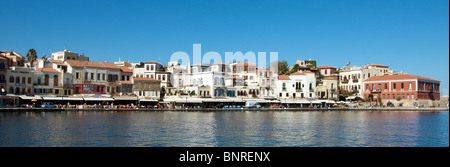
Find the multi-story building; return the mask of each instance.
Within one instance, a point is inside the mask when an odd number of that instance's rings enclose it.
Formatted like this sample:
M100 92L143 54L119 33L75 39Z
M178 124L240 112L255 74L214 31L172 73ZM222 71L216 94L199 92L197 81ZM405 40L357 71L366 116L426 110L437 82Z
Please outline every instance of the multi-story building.
M85 61L89 61L89 57L84 56L84 53L83 53L79 55L78 53L74 53L66 49L62 50L64 51L55 52L51 54L51 59L54 60L64 61L67 60L76 60Z
M257 65L253 63L244 62L242 63L233 63L229 65L230 69L227 69L227 77L233 79L233 83L237 84L232 88L230 88L230 91L234 91L236 96L239 97L255 97L259 96L260 87L258 82L257 73ZM243 78L240 81L239 78Z
M120 86L121 68L113 63L105 62L80 61L78 60L66 60L65 62L67 65L67 72L71 74L73 79L73 94L108 94L113 95L120 92Z
M3 57L9 59L8 64L9 67L16 66L20 67L24 66L26 62L26 58L20 54L16 52L12 51L0 51L0 57Z
M360 66L362 67L354 66L346 66L340 69L339 72L339 88L343 91L348 91L352 92L356 95L354 96L361 97L362 99L363 93L363 80L367 79L374 76L384 76L384 75L392 73L393 72L388 69L388 66L381 65L377 64L369 64L371 65Z
M34 75L34 72L32 68L26 67L12 67L8 70L7 71L7 75L8 81L6 84L6 89L9 94L24 95L28 94L32 94L33 88L33 84L32 80Z
M132 67L131 68L133 72L133 77L150 78L157 79L161 81L161 87L165 88L170 86L170 81L169 76L170 78L170 73L165 71L164 66L154 61L150 61L146 62L132 63Z
M6 92L6 87L7 75L7 71L9 68L8 61L10 60L4 57L0 57L0 92Z
M161 86L160 88L161 81L153 78L148 78L134 77L133 80L133 85L134 83L133 90L134 94L135 94L140 98L146 98L159 99L161 94Z
M316 98L316 77L314 72L306 71L304 72L296 72L290 75L280 75L278 76L277 87L278 98L291 98L295 99L302 98Z
M364 98L367 100L376 100L379 98L391 100L396 99L411 99L416 100L420 99L431 100L440 100L440 94L439 90L440 85L440 81L433 79L415 75L405 74L396 75L374 76L363 81L364 87Z
M61 72L56 69L50 68L39 68L35 70L34 69L33 86L33 90L34 94L45 95L63 95L64 93L62 85L63 80L61 76L62 74Z
M278 75L274 70L273 68L258 68L257 71L257 75L259 87L260 88L257 92L258 96L264 98L276 98L277 96L275 92L276 92L276 84L278 76Z
M338 74L336 72L336 67L331 67L333 66L324 65L326 66L317 66L317 68L321 75L326 76L324 77L334 76L338 76Z
M338 84L338 80L337 77L334 77L328 76L323 79L322 83L317 86L317 98L320 99L326 99L335 100L339 100L339 89L337 88Z
M133 73L128 67L124 66L119 66L121 70L120 85L120 93L132 93L133 83L132 84Z

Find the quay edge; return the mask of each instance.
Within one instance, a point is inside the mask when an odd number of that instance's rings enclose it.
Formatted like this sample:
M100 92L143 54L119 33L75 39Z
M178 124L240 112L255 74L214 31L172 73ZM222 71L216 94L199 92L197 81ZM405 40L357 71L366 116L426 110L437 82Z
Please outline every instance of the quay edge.
M0 108L0 112L51 112L74 111L106 111L104 112L111 111L146 111L163 112L167 111L188 112L220 112L233 111L237 112L242 111L393 111L416 112L432 112L449 111L449 108L418 108L401 107L397 108L285 108L287 109L281 108L255 108L233 109L226 109L204 108L172 109L150 109L146 108L138 109L127 109L95 108L78 109L76 108L31 108Z

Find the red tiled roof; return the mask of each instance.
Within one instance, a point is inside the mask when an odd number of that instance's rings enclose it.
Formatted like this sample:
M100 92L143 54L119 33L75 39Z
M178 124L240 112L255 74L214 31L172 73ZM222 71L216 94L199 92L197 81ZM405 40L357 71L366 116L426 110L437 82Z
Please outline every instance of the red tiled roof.
M122 71L125 72L132 72L128 67L124 66L119 66Z
M289 75L278 75L278 80L290 80L290 79Z
M107 62L97 62L89 61L71 60L66 60L66 61L70 66L75 67L85 67L83 66L92 67L109 68L115 69L119 69L121 68L113 63Z
M328 66L329 65L325 65L323 66L317 66L317 69L327 69L331 68L336 69L336 67Z
M390 80L394 80L411 79L420 79L434 81L440 82L440 81L433 79L420 76L407 74L404 74L400 75L392 75L378 76L374 76L369 78L363 81L373 81Z
M134 84L130 81L120 81L121 84Z
M302 72L297 72L290 74L293 75L307 75L305 74L310 73L314 74L314 72L309 71L306 71Z
M246 62L242 63L238 63L234 65L233 66L233 67L240 66L256 66L256 64L255 63L251 63Z
M337 77L325 77L324 80L337 80Z
M55 69L51 68L39 68L33 71L42 72L47 72L58 73L60 72Z

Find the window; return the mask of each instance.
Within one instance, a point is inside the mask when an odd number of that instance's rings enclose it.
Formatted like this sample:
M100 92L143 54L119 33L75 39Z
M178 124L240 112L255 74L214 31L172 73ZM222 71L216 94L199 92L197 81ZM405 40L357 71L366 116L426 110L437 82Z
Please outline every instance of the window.
M102 74L102 80L105 80L105 74Z
M26 78L24 77L22 77L22 83L25 83L26 82Z
M387 94L387 99L390 99L390 94Z
M100 80L101 76L101 74L99 72L97 75L97 80Z
M77 71L75 77L77 79L79 79L79 73Z
M20 77L16 77L16 83L20 83Z
M384 87L385 90L389 89L387 88L387 84L385 84Z
M407 95L407 99L409 99L410 98L409 93Z
M12 76L10 76L10 83L14 83L14 77Z
M401 83L401 89L404 89L404 83Z
M396 90L396 83L393 84L393 89Z
M166 76L165 78L165 76L167 75L162 75L162 81L165 81Z
M385 99L385 94L381 95L383 96L383 99Z
M91 73L91 80L94 80L94 73Z
M411 94L411 99L414 99L414 94Z

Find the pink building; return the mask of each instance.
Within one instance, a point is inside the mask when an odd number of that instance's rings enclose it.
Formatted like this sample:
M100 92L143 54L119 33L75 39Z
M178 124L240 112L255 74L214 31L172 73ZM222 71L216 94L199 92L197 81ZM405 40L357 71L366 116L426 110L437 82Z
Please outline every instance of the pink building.
M320 74L321 74L325 76L338 76L338 74L336 72L336 67L331 67L333 66L324 65L326 66L317 66L318 71L319 69Z

